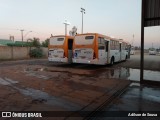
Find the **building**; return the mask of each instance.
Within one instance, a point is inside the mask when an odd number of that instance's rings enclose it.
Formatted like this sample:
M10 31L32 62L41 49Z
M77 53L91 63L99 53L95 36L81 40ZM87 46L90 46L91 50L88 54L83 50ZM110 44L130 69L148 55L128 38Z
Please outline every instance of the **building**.
M7 46L9 44L14 43L14 41L5 39L0 39L0 46Z

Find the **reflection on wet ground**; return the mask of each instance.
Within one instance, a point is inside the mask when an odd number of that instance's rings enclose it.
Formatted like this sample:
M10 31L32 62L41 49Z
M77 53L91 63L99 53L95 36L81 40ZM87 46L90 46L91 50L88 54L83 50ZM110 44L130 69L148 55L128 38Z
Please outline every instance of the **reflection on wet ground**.
M5 77L6 78L0 78L0 84L3 85L9 85L18 83L18 81L15 81Z
M141 86L138 84L137 83L130 85L130 86L122 96L121 96L117 99L109 106L104 107L103 111L122 111L141 112L152 112L156 114L158 114L159 113L155 111L160 111L160 88L155 87L151 87ZM127 120L130 118L126 117L127 118L121 117L113 117L115 118L107 117L102 117L98 118L97 116L96 120L103 120L107 119L112 120ZM142 117L141 118L141 119L150 120L150 119L155 120L159 119L159 117L145 117L147 118ZM134 117L134 120L139 120L140 118L138 117ZM105 112L104 113L103 115L103 113L99 116L105 116Z
M115 103L110 106L105 108L105 110L113 111L113 110L117 111L140 110L160 110L160 88L146 87L142 86L138 83L140 76L140 70L138 69L127 68L121 67L117 68L107 67L95 67L88 68L88 66L82 68L84 69L79 69L79 67L68 68L64 69L63 67L51 67L39 65L35 66L28 66L24 66L12 67L11 69L3 68L3 72L1 69L0 85L7 86L13 89L22 95L31 98L31 103L38 105L43 104L51 106L56 106L62 108L66 110L70 110L72 111L82 109L82 105L85 109L86 105L90 110L93 110L104 102L108 99L111 101L107 103L109 104L114 99L116 99ZM145 70L144 75L145 79L152 80L159 80L160 76L160 72ZM117 96L123 92L126 90L124 94L118 98L112 96ZM100 100L101 96L105 97ZM94 103L93 105L90 103Z
M85 75L85 73L83 76L99 78L111 78L124 79L134 81L140 81L140 70L138 69L126 68L120 67L122 68L107 68L102 67L102 68L98 69L100 68L94 70L90 70L90 74ZM57 72L71 73L73 76L73 74L75 75L79 75L77 72L77 74L67 71L62 71L54 70L47 68L37 68L31 71L33 71L33 72L28 74L28 76L38 76L39 78L48 79L49 79L49 77L41 75L39 75L39 76L34 73L34 71L44 71L56 73ZM144 78L145 80L149 80L160 81L160 72L158 71L144 70ZM28 72L31 70L27 70Z
M125 68L121 67L121 68L112 69L104 68L106 69L99 71L101 72L97 71L95 72L97 73L99 78L111 78L124 79L134 81L140 81L140 71L139 69ZM144 70L144 79L147 80L160 81L160 72L158 71L156 71Z

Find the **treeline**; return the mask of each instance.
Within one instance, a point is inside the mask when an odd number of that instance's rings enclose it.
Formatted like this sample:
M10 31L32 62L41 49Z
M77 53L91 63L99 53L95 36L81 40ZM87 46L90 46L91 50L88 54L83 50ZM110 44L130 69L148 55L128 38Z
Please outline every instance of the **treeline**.
M48 47L49 39L47 39L41 43L40 44L40 40L41 39L37 38L34 37L33 39L29 38L31 39L27 39L27 41L23 42L25 41L21 42L23 41L16 41L13 43L9 43L6 45L11 46L16 46L23 47L21 46L26 47Z

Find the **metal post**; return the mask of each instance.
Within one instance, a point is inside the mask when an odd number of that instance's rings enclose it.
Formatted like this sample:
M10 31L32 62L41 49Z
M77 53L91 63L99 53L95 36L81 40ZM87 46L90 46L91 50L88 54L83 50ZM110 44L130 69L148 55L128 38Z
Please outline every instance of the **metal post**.
M21 31L22 41L22 48L23 46L23 31L25 30L19 30Z
M21 30L22 41L23 43L23 31L25 30Z
M142 0L142 12L141 25L141 56L140 69L140 83L142 84L144 80L143 81L143 76L144 62L144 6L145 2L144 4L145 0Z
M85 14L85 9L83 8L82 7L80 12L82 12L82 35L83 33L83 14Z
M83 33L83 11L82 13L82 35Z
M65 35L67 35L67 24L65 24Z

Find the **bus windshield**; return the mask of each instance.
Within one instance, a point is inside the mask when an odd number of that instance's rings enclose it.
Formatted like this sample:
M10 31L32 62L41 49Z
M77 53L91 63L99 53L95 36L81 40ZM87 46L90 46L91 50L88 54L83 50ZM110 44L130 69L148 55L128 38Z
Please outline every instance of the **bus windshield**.
M50 38L50 45L63 45L64 41L64 37L52 37L54 38Z
M93 35L83 35L79 36L75 36L75 44L78 45L89 45L93 43L95 36Z

